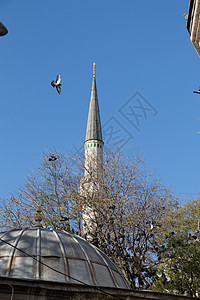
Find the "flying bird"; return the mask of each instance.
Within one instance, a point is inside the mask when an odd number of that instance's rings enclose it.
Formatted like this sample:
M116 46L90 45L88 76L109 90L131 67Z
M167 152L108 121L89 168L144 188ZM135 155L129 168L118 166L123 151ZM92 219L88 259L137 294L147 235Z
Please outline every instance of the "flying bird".
M56 87L58 93L60 94L61 92L61 77L59 73L57 76L56 82L53 80L51 83L52 86L55 87Z
M51 156L50 154L49 161L53 161L57 160L57 157L56 156L52 154Z
M200 89L197 91L193 91L193 93L200 94Z

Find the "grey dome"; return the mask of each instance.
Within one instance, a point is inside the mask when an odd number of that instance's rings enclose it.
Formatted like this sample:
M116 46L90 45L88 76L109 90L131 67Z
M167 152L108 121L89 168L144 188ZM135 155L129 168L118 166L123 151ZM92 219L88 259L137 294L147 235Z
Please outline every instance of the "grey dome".
M34 280L54 281L59 282L66 283L81 284L76 279L89 285L94 286L104 286L120 288L129 288L128 284L115 265L103 252L80 237L61 230L54 230L36 227L34 228L19 230L21 229L12 230L0 233L0 276L11 278L16 278ZM43 264L45 264L64 274L58 273ZM15 246L16 248L12 247L11 245ZM22 250L23 252L19 251L18 249ZM6 241L8 244L2 241ZM29 255L28 257L25 253ZM34 258L38 260L37 262Z

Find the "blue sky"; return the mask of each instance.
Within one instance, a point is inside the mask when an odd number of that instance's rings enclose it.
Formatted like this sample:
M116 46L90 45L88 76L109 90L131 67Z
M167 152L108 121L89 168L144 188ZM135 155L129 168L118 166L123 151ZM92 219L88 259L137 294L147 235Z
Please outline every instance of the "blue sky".
M103 128L116 128L123 141L126 152L141 151L149 170L160 177L163 184L168 187L173 187L175 193L182 201L197 197L200 190L199 180L200 176L200 135L194 133L200 130L200 96L192 93L194 89L198 89L200 85L199 71L200 67L200 60L190 40L186 27L186 22L183 15L188 11L189 0L108 0L33 0L0 0L0 21L4 23L8 29L8 35L0 38L1 59L0 78L0 104L1 151L0 162L0 197L5 198L24 182L26 176L38 166L43 151L53 147L64 152L73 151L75 146L79 148L84 143L92 80L92 63L96 61L96 72L98 95ZM146 104L146 110L138 119L139 125L135 127L130 111L127 115L125 110L130 108L134 103ZM60 73L62 78L62 92L59 96L49 83Z

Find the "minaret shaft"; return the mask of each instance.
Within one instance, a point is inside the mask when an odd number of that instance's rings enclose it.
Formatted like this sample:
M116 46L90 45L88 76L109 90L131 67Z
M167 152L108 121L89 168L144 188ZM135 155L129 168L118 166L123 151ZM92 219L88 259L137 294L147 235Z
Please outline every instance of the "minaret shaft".
M95 180L97 181L99 178L99 180L103 178L103 142L96 140L90 140L85 142L85 177L91 177Z

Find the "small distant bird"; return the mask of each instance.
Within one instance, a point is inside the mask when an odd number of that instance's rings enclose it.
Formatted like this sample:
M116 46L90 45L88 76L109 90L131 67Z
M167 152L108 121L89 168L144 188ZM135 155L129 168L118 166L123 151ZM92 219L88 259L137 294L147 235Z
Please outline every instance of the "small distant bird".
M56 82L53 80L51 83L51 84L54 88L56 86L57 91L60 95L61 91L61 77L59 73L57 76Z
M59 220L62 222L69 221L71 219L69 217L65 217L61 215L62 219Z
M193 93L200 94L200 89L197 91L193 91Z
M52 154L51 156L50 154L49 161L53 161L57 160L57 157L56 156Z

